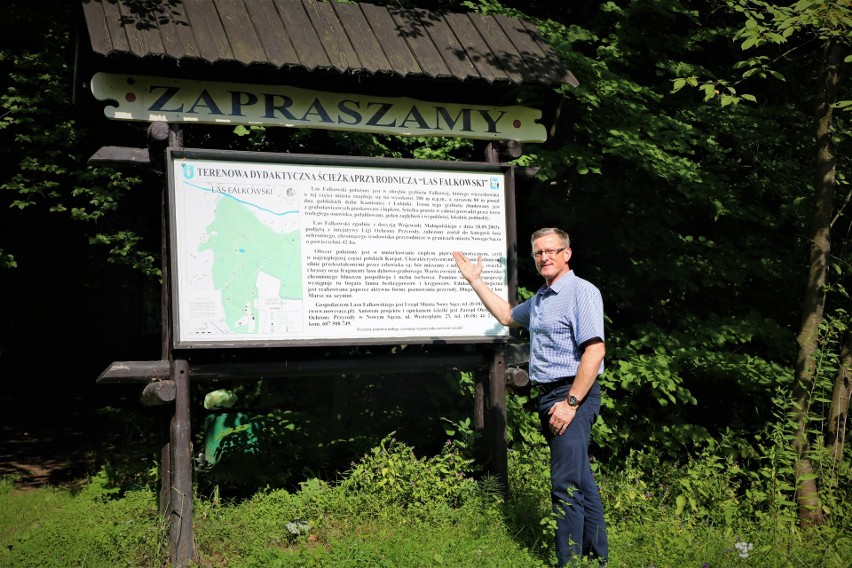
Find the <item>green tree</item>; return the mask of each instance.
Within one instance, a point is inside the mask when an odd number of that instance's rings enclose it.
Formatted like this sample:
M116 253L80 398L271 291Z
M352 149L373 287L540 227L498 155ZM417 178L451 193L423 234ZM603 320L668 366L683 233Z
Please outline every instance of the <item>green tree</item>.
M814 162L812 206L807 233L809 253L806 287L801 303L801 319L797 336L797 349L793 395L793 418L797 426L793 444L797 452L797 492L801 519L810 522L822 522L822 514L816 475L812 462L812 437L809 412L818 372L820 337L828 295L832 290L839 291L846 297L842 282L850 273L848 261L832 255L832 230L836 221L843 218L844 208L849 201L848 195L839 209L835 205L838 187L848 187L838 169L837 144L848 144L849 134L843 131L844 120L835 118L835 109L852 106L852 100L842 100L847 70L842 67L852 61L852 6L845 2L803 0L791 5L753 0L737 0L729 3L730 8L744 17L744 23L733 36L742 42L740 48L759 54L737 63L737 67L743 68L742 79L771 76L784 81L785 73L777 70L780 59L793 59L809 74L804 77L814 84L812 133ZM743 100L756 101L754 95L739 95L731 84L716 81L703 83L700 88L706 93L705 101L718 97L723 106ZM847 408L831 407L828 414L833 417L847 414L849 399L840 395L834 403ZM829 274L833 267L842 278L833 284ZM682 87L685 81L697 84L693 77L676 82L675 89ZM841 389L842 372L838 372L836 391Z
M780 384L792 382L791 355L786 348L795 320L787 308L797 297L795 261L803 255L801 235L800 197L808 176L801 167L807 115L790 102L798 88L766 107L736 107L725 113L697 103L690 93L671 94L671 80L686 71L722 71L734 63L739 50L725 39L730 21L701 3L663 2L613 2L573 9L567 15L538 20L539 26L581 82L577 89L562 88L565 103L555 136L540 148L529 148L525 161L541 168L543 183L530 194L519 197L521 232L546 224L568 225L575 240L574 268L602 286L611 320L609 370L605 378L613 406L607 410L614 431L600 430L600 441L619 451L649 442L676 455L697 442L711 440L728 426L754 428L770 416L770 394Z
M0 169L0 198L9 220L4 224L7 229L20 227L19 221L27 217L8 212L26 212L56 226L79 223L79 235L88 237L89 243L106 246L112 261L125 262L153 276L159 273L154 257L141 245L144 237L127 224L133 217L132 211L148 211L135 207L133 190L139 187L139 179L110 169L86 168L86 160L112 131L109 125L86 125L72 103L73 81L73 50L71 25L75 22L76 4L59 0L40 0L28 3L13 0L0 6L0 29L3 35L0 52L0 144L4 149L4 159ZM14 267L16 252L31 241L21 239L13 240L13 233L7 233L0 247L0 261L7 267Z

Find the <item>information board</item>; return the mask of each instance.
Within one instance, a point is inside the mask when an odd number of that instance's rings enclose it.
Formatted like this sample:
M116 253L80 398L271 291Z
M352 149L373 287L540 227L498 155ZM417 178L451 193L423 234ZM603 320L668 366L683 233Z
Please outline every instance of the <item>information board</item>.
M508 337L508 329L496 322L461 276L451 253L457 249L484 262L483 278L498 295L508 299L509 236L507 230L507 167L487 164L218 151L194 149L167 150L173 307L172 322L175 348L208 348L257 346L463 342L499 342Z

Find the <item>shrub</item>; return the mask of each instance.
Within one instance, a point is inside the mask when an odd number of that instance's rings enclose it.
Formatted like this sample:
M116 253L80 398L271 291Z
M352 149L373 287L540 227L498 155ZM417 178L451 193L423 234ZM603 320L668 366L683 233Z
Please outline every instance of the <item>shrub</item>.
M345 490L359 493L362 497L375 499L384 504L392 504L412 511L444 505L451 507L458 506L466 496L476 491L478 485L470 476L473 461L462 456L450 443L446 444L440 454L429 458L418 458L412 448L395 440L392 433L353 467L341 484Z

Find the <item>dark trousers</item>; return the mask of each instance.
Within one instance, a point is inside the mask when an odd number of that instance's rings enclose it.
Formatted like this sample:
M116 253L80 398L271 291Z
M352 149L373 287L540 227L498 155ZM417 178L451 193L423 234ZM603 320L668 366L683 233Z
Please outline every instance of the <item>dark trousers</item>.
M539 401L539 410L543 429L551 450L551 495L556 521L556 550L559 566L563 566L573 557L585 556L604 559L608 558L608 546L605 521L600 495L591 470L588 451L591 429L600 411L600 387L596 381L589 393L579 406L576 415L564 434L557 436L550 434L548 411L553 404L566 399L571 385L559 387L541 397Z

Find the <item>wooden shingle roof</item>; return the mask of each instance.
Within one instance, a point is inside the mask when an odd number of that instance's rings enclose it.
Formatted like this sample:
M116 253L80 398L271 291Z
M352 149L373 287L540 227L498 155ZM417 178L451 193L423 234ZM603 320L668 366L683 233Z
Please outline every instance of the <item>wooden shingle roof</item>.
M485 16L474 13L436 13L418 9L398 9L363 3L349 4L309 0L109 0L82 0L84 21L91 52L107 61L129 64L145 62L182 67L189 65L228 65L270 71L280 70L352 77L394 79L421 79L512 87L529 85L543 87L578 83L530 22L498 15Z

